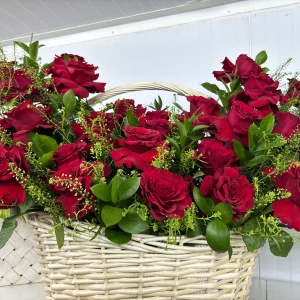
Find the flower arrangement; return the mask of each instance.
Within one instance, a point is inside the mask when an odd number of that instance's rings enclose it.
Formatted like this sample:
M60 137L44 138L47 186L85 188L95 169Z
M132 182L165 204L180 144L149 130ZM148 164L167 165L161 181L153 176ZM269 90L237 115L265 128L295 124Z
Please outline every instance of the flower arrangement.
M191 108L187 112L175 101L173 106L165 108L159 96L148 109L130 99L120 99L114 103L105 104L98 112L89 106L87 98L90 94L104 92L105 83L98 83L97 67L87 63L81 56L70 54L57 55L51 64L40 66L38 56L39 42L33 42L29 46L16 41L15 45L23 49L25 56L10 63L2 54L0 65L0 99L1 103L0 136L0 196L2 209L11 209L11 215L5 219L0 234L0 246L4 245L11 235L17 223L16 219L32 211L45 211L53 217L58 246L62 248L64 241L64 226L71 227L74 221L85 222L99 234L105 229L105 236L111 241L119 245L129 242L133 234L142 233L168 236L171 244L180 235L193 237L204 234L210 247L217 252L228 252L231 257L230 230L241 235L249 251L262 247L267 239L272 253L279 256L287 256L297 237L285 231L285 227L300 231L300 162L299 158L300 130L300 85L296 78L290 79L288 92L283 93L279 88L279 82L267 74L269 69L261 67L268 57L264 51L260 52L254 60L243 54L239 56L234 64L227 57L223 62L223 70L213 72L216 80L223 84L224 90L215 84L204 83L203 87L215 95L217 100L200 96L187 96Z

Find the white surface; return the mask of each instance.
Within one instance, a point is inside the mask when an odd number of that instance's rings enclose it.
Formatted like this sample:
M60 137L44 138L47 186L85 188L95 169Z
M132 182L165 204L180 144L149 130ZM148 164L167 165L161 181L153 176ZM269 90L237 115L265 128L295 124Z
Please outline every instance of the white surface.
M248 300L299 300L300 288L300 284L295 284L272 281L258 280L254 280L251 288L250 299ZM0 300L46 300L46 295L43 290L44 286L43 284L32 284L30 285L25 285L10 287L0 288Z

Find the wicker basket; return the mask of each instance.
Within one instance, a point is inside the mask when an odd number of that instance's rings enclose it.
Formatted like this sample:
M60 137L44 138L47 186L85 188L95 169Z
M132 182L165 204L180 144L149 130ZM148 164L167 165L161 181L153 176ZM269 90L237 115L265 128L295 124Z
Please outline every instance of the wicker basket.
M18 225L12 236L6 244L0 251L0 286L15 285L42 282L38 263L36 254L34 250L33 229L31 225L25 223L23 220L19 219L18 221ZM3 220L0 220L0 226L2 226Z
M65 228L65 245L59 250L56 244L55 236L50 231L53 226L52 218L44 213L35 213L27 216L28 220L35 228L36 252L40 259L41 270L46 284L47 300L113 300L136 299L163 300L221 299L242 300L248 300L252 274L259 252L248 252L240 236L231 234L231 243L233 254L230 261L227 253L217 253L211 250L203 236L193 238L180 237L176 245L168 245L166 237L159 237L139 234L133 236L132 241L122 246L118 246L109 241L101 234L91 241L94 233L87 229L85 223L74 223L77 232L74 240L74 230ZM155 89L172 91L182 95L203 95L199 92L170 84L154 83L140 83L116 88L90 99L90 104L96 104L119 94L132 91Z

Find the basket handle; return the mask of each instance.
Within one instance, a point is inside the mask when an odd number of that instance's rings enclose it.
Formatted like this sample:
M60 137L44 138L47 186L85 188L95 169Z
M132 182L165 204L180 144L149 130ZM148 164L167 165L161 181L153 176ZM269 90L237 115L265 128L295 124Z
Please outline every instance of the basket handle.
M125 93L137 91L148 90L161 90L168 91L176 93L181 96L186 96L191 95L207 97L207 96L195 90L189 88L185 88L181 86L168 83L150 82L139 82L141 83L130 84L117 87L113 88L109 90L104 93L97 95L93 97L88 100L88 104L93 106L106 100L112 97Z

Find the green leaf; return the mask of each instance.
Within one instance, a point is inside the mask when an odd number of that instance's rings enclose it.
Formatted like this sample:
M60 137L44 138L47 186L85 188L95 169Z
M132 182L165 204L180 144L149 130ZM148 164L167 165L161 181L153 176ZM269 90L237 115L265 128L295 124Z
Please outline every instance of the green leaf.
M268 239L269 242L269 246L272 253L277 256L283 257L287 257L289 253L293 246L294 241L291 235L284 231L282 231L280 236L272 237Z
M235 140L233 140L234 150L236 154L240 159L241 161L245 161L246 159L246 154L244 146L239 141Z
M197 131L206 129L210 126L206 125L200 125L193 127L193 128L191 132L192 133L196 132Z
M50 151L50 152L44 154L39 160L39 163L40 161L42 167L47 167L53 163L52 159L54 154L54 151Z
M36 60L35 60L28 56L24 56L23 60L24 62L24 67L29 67L37 69L39 69L39 65Z
M54 227L56 238L57 243L59 250L64 244L64 227L62 223L60 222L60 218L58 216L54 216L53 219L54 223Z
M240 85L240 81L237 77L237 79L232 80L230 84L230 87L231 91L235 91L238 87Z
M274 118L273 114L270 114L263 118L263 119L260 124L260 133L264 132L268 134L272 132L275 122L275 116Z
M229 245L228 252L229 260L230 260L233 254L233 250L231 246L232 245Z
M26 195L26 200L24 204L19 204L18 206L20 210L20 213L23 214L25 213L34 206L35 202L34 204L33 198L28 195Z
M118 196L119 201L122 201L127 199L133 196L137 191L140 185L140 178L136 177L131 177L133 178L129 178L122 182L120 186L119 185Z
M120 222L123 217L123 209L107 205L106 205L102 208L101 213L101 217L103 221L107 227L114 225Z
M158 98L159 110L161 110L162 109L163 103L161 98L158 94Z
M202 196L201 196L199 188L195 186L193 190L193 197L196 203L199 208L204 214L209 215L211 214L214 206L214 201L210 198L206 198Z
M219 212L221 213L221 217L222 221L227 224L232 221L233 214L233 210L231 205L227 202L221 202L217 204L214 209L216 211L214 212Z
M175 122L179 130L181 136L186 136L187 134L186 130L185 125L180 122L181 121L175 120Z
M166 136L166 138L170 143L176 152L176 156L179 157L180 157L180 148L176 141L172 138L168 136Z
M205 235L206 229L203 220L195 218L194 221L194 230L190 229L187 230L186 236L190 238L191 237L197 237L195 236Z
M187 135L191 132L193 128L193 124L192 123L188 118L184 117L184 123Z
M264 155L260 155L258 156L257 156L254 158L246 162L245 165L247 167L252 167L257 166L257 165L262 163L266 161L267 157Z
M126 114L127 121L129 126L137 127L139 125L139 121L138 120L132 111L128 111Z
M123 231L119 230L106 228L105 230L105 234L106 238L110 240L112 242L118 245L121 245L126 243L130 241L132 237L132 235Z
M269 68L265 67L262 69L262 73L265 74L269 72L271 70Z
M249 131L249 147L250 151L254 149L258 142L260 138L260 132L258 127L253 123L249 128L248 133Z
M181 107L183 106L181 106L176 102L174 102L173 105L179 109L179 110L183 111L185 110Z
M260 231L261 226L260 222L258 218L253 218L249 220L244 224L243 232L244 230L243 239L243 240L248 250L249 251L253 251L260 248L264 246L266 239L266 238L256 233Z
M69 117L71 116L76 107L77 102L76 99L75 95L72 89L70 89L63 95L63 99L62 100L65 107L66 116Z
M255 60L258 65L262 65L266 61L268 57L266 51L262 51L258 53L255 59Z
M224 252L228 251L230 244L230 232L226 224L222 221L215 219L208 224L208 225L206 229L206 237L208 245L216 252Z
M115 175L113 179L111 181L111 198L113 203L119 202L118 201L118 190L120 186L124 180L121 176L117 175Z
M264 140L259 143L258 144L255 149L255 151L258 151L267 150L272 148L276 148L284 146L287 142L285 138L280 134L268 134L267 136L267 140Z
M14 41L13 43L21 48L26 52L29 54L29 46L24 43L23 43L19 41Z
M180 136L180 144L182 149L183 149L187 146L191 144L193 141L194 140L187 136Z
M58 149L58 145L55 139L52 138L48 136L40 134L30 132L28 136L30 142L32 142L32 147L35 154L40 158L45 154L46 154L52 151L56 151Z
M17 214L15 215L4 219L0 233L0 249L3 248L6 243L10 238L12 235L14 230L17 226L17 222L16 220L20 215L21 214Z
M96 184L91 187L91 190L96 197L101 200L106 202L110 202L112 201L111 192L111 186L110 186L106 184Z
M194 179L195 177L195 179L203 176L206 174L202 171L200 170L198 171L197 171L193 177Z
M215 94L219 94L218 93L220 90L218 86L217 85L206 82L202 84L201 84L205 89Z
M29 52L28 52L30 56L33 60L37 60L38 56L39 45L39 41L36 41L32 43L29 46Z
M136 234L144 232L147 230L148 230L148 222L143 220L135 213L128 213L118 224L119 227L124 231L128 233Z

